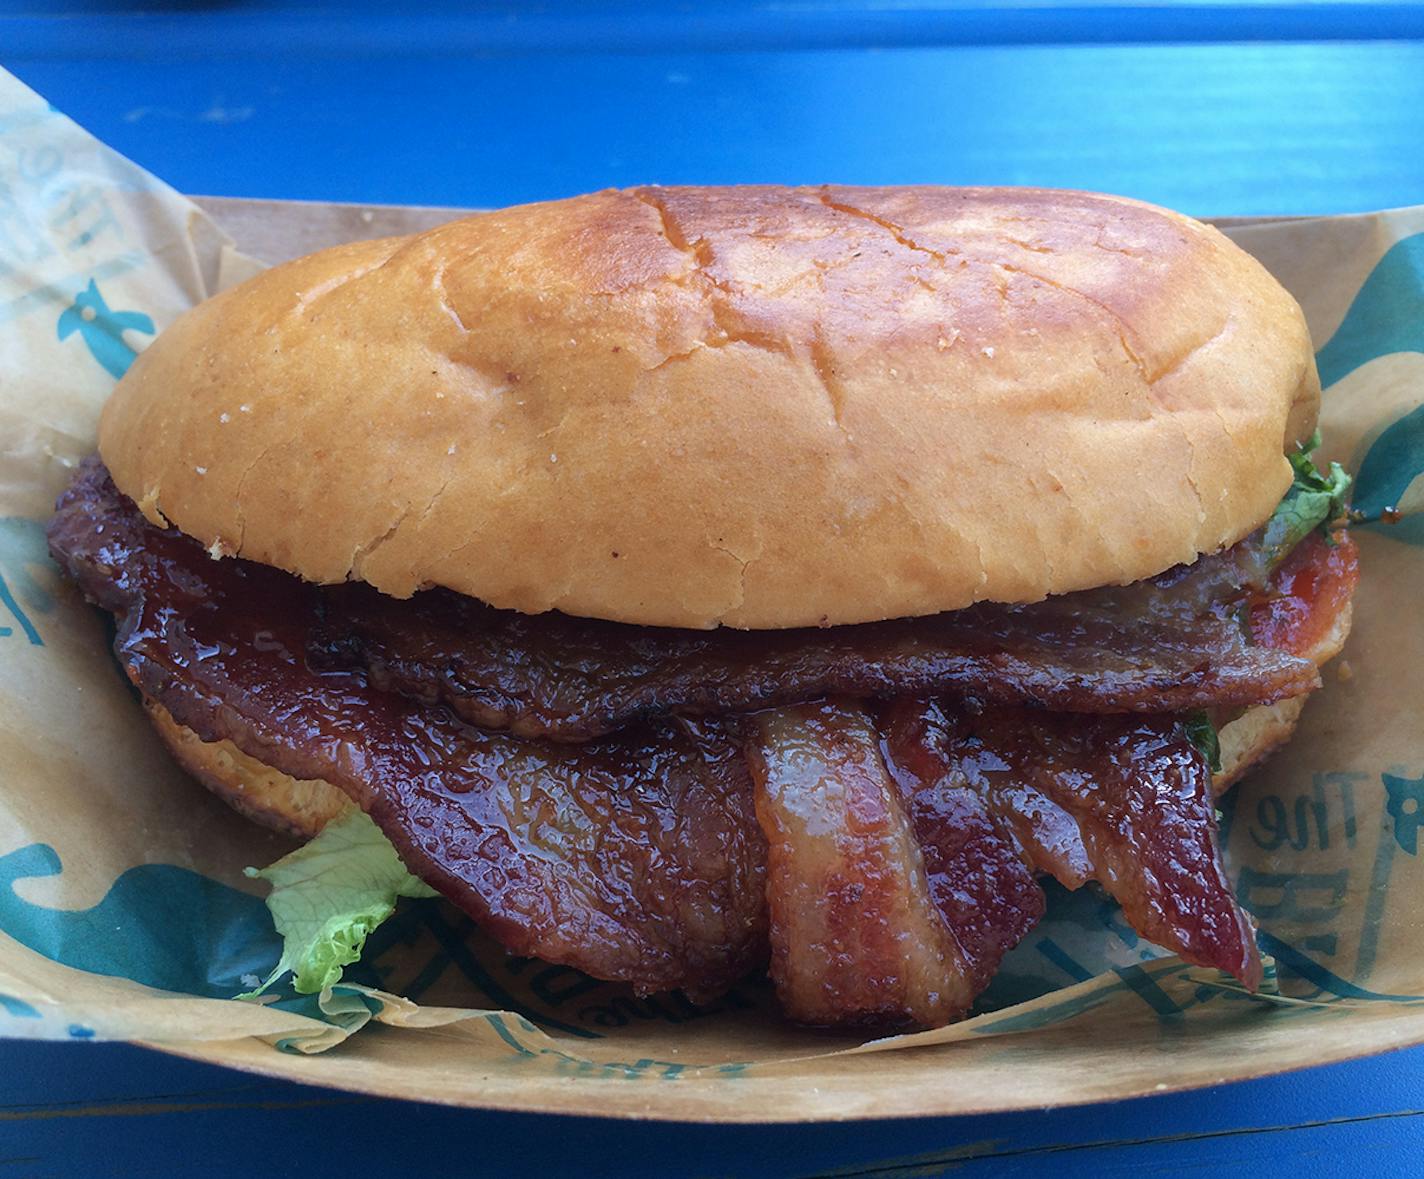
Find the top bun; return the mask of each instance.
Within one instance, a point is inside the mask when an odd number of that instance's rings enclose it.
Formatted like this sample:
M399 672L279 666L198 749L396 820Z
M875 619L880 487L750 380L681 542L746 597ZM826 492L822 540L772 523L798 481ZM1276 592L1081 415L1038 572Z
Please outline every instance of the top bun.
M730 187L615 190L474 216L413 236L345 245L279 266L185 313L135 362L103 412L99 448L118 485L153 521L169 521L220 555L237 554L324 583L357 578L398 597L435 584L520 612L549 610L648 625L763 628L841 624L954 610L983 599L1011 602L1145 577L1239 539L1268 516L1292 479L1284 450L1313 429L1320 389L1301 309L1258 263L1209 226L1136 201L1082 193L1023 189Z

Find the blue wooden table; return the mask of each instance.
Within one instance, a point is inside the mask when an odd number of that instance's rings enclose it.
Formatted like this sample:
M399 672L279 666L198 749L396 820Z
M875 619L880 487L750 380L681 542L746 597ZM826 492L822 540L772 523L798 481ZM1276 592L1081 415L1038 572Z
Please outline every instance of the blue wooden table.
M272 3L66 4L0 0L0 62L102 138L187 192L461 206L493 205L636 182L814 181L1035 183L1115 190L1203 214L1333 213L1424 202L1424 4L1332 2L1152 4L807 0L800 2L425 4L417 16L368 0L287 8ZM0 1176L210 1176L470 1173L917 1176L966 1173L1083 1175L1285 1170L1294 1175L1417 1174L1424 1169L1424 1049L1219 1089L1083 1109L958 1119L801 1128L698 1128L487 1114L366 1099L245 1076L120 1045L0 1044Z
M0 1175L27 1179L129 1179L172 1176L226 1179L379 1177L505 1175L553 1178L719 1176L837 1179L922 1179L942 1175L1096 1179L1119 1175L1287 1175L1294 1179L1419 1174L1424 1132L1424 1049L1172 1097L1033 1113L802 1127L706 1127L487 1113L358 1097L265 1080L116 1045L40 1045L9 1043L0 1059Z
M1321 0L1258 4L1217 0L1125 6L1090 0L758 0L575 0L473 5L431 0L413 17L380 0L311 0L297 12L269 2L192 0L131 12L124 0L0 0L0 62L102 138L186 192L462 206L505 204L620 184L736 181L1028 183L1117 190L1200 214L1343 213L1424 201L1424 5Z

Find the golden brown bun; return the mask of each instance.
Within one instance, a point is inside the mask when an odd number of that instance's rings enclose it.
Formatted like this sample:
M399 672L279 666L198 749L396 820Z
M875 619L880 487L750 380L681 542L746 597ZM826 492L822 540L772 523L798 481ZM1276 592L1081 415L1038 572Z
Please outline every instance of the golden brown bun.
M205 742L192 730L177 723L166 709L150 699L144 703L157 732L180 766L243 815L265 826L302 839L316 835L328 821L353 805L340 790L323 780L297 780L249 756L227 741Z
M433 583L521 612L551 609L640 624L769 628L911 616L1136 580L1239 539L1268 516L1291 481L1283 450L1313 428L1320 390L1301 310L1257 262L1211 227L1122 197L1026 189L752 187L613 191L475 216L415 236L342 246L275 268L185 314L135 362L103 413L99 447L118 485L154 520L168 519L218 553L237 553L323 583L359 578L398 598Z
M1304 695L1268 705L1255 706L1222 727L1219 732L1222 769L1212 777L1214 793L1221 794L1235 784L1252 768L1288 741L1294 732L1308 695Z

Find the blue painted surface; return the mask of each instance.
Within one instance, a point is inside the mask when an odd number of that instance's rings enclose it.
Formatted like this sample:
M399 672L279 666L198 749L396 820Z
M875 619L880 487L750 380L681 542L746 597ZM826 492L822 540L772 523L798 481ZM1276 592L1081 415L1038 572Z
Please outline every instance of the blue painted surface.
M1424 5L1327 2L1127 5L1048 0L1038 3L830 0L788 2L429 4L413 16L372 0L153 5L146 14L119 0L61 4L0 0L0 62L109 142L188 192L487 206L639 181L926 181L1054 184L1121 191L1200 213L1328 213L1424 202L1424 39ZM978 1175L1285 1172L1302 1176L1414 1173L1424 1120L1424 1049L1193 1094L1055 1112L804 1129L640 1126L469 1112L362 1099L266 1081L118 1045L0 1043L0 1172L15 1177L173 1175L301 1174L308 1179L359 1174L720 1175Z
M42 1045L0 1044L0 1168L15 1179L83 1175L85 1179L202 1174L207 1179L299 1174L305 1179L422 1175L617 1176L864 1176L879 1179L920 1179L943 1174L1101 1179L1104 1175L1281 1174L1296 1179L1418 1173L1418 1144L1424 1131L1424 1049L1308 1073L1172 1097L1026 1114L798 1127L697 1127L484 1113L363 1098L261 1079L114 1045Z
M333 57L411 52L444 54L534 52L845 48L961 45L1364 40L1398 40L1424 36L1424 4L1409 0L788 0L712 0L648 3L644 0L546 0L536 3L435 0L401 11L383 0L310 0L300 5L264 0L219 4L195 0L172 6L110 2L53 4L27 0L0 0L0 37L18 54L71 57L77 54L146 57L158 52L211 55L256 55L293 50Z
M191 56L163 49L135 55L26 55L0 37L0 62L111 144L186 191L233 195L452 205L497 205L642 182L912 182L1041 184L1114 190L1202 214L1324 213L1424 202L1424 41L1379 43L853 49L786 51L444 54L403 50L378 59L288 50L263 55Z

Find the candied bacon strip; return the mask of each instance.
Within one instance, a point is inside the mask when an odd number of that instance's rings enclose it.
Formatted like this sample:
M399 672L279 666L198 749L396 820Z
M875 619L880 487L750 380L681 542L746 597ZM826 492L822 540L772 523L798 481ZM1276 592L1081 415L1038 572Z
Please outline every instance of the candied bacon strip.
M1002 959L1042 918L1045 900L1034 873L1050 873L1071 888L1095 879L1122 905L1126 918L1144 937L1197 964L1229 971L1254 990L1262 971L1250 921L1236 903L1219 858L1207 765L1174 718L1061 716L1008 708L948 710L938 701L901 698L885 705L876 724L860 704L835 701L763 711L750 718L749 751L758 818L767 836L773 979L788 1015L806 1023L943 1023L963 1013L992 977Z
M1014 826L1031 867L1075 889L1087 878L1095 879L1119 903L1128 922L1141 936L1195 964L1228 971L1253 990L1261 984L1262 968L1250 919L1237 903L1218 851L1210 769L1175 717L1079 717L1009 708L989 708L968 716L948 746L948 764ZM1077 827L1076 840L1059 819L1069 815Z
M935 616L859 625L777 631L694 631L632 626L552 613L532 616L497 610L448 591L430 590L402 602L355 583L326 590L317 657L331 666L365 667L376 683L430 703L441 701L480 726L570 741L593 738L652 715L736 712L836 695L872 697L953 692L1003 704L1032 703L1056 710L1089 713L1170 712L1251 706L1302 694L1319 685L1315 664L1286 651L1250 645L1236 615L1245 580L1256 575L1249 544L1150 581L1069 594L1024 607L984 604Z
M676 722L577 747L480 732L456 720L443 708L427 709L371 687L357 674L315 674L303 656L315 617L316 593L281 571L236 560L212 561L189 537L149 525L92 460L61 500L49 530L51 549L92 600L117 614L116 653L134 683L205 740L228 739L250 755L296 778L323 778L346 792L373 816L411 870L469 913L512 952L570 965L601 978L626 981L642 992L682 987L695 996L711 996L765 960L764 844L752 810L750 783L737 743L721 721Z
M768 841L767 896L771 922L772 974L782 1007L791 1018L810 1024L945 1024L966 1010L983 983L972 982L955 942L932 902L916 835L881 758L872 717L854 702L824 702L761 712L749 719L748 755L756 790L756 812Z
M995 801L963 772L955 756L966 718L962 712L947 710L939 701L901 697L883 707L879 724L885 760L922 851L931 896L941 916L955 938L975 995L987 986L1004 956L1042 919L1046 902L1013 825L996 813ZM1058 845L1078 840L1076 826L1063 813L1055 831L1047 808L1036 810L1038 839Z

